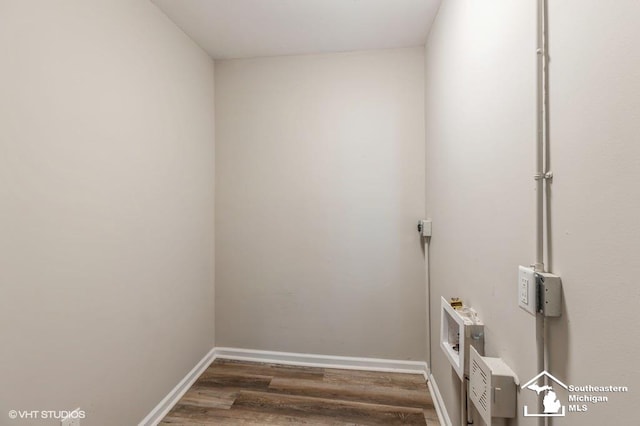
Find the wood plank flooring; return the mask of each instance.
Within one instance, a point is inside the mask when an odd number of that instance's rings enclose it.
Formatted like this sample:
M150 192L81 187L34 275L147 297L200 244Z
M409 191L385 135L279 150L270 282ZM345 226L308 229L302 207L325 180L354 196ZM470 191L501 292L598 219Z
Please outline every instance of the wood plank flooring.
M439 426L438 418L424 379L421 375L300 367L235 361L218 359L213 362L162 421L161 425L374 425L416 425Z

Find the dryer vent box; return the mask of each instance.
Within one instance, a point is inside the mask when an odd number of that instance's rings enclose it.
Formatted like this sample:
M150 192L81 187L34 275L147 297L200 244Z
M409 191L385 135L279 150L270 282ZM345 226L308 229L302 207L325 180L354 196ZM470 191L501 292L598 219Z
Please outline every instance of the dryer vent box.
M515 374L504 362L501 358L483 357L471 346L470 351L469 382L469 396L486 424L492 424L492 417L511 418L516 417L516 396L518 379Z

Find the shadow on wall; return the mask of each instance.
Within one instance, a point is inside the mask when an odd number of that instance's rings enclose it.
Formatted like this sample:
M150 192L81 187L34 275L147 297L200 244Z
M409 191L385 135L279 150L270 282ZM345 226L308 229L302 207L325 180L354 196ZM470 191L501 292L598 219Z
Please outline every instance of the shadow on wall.
M569 329L570 313L563 293L562 310L562 316L555 318L547 318L548 324L548 329L551 331L547 337L547 344L549 348L549 360L548 369L558 378L567 382L570 381L568 377L569 361L571 359L570 348L570 336Z

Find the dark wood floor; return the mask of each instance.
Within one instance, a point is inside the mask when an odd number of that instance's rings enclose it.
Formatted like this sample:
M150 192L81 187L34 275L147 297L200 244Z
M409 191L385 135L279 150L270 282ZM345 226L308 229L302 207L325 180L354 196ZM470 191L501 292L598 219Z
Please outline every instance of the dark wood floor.
M160 424L167 425L347 425L440 425L423 376L419 375L300 367L233 361L219 359L213 362Z

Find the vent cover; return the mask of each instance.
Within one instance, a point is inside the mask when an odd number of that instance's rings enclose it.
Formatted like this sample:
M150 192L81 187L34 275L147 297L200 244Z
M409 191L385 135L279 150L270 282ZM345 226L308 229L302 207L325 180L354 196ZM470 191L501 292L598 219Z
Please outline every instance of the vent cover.
M471 346L470 355L469 381L470 393L470 398L486 424L492 424L491 417L516 417L516 389L518 381L517 377L501 358L483 357Z
M476 358L472 356L470 370L470 380L471 396L478 409L484 417L483 412L488 412L489 406L488 407L490 389L489 387L488 376L491 372L484 371Z

